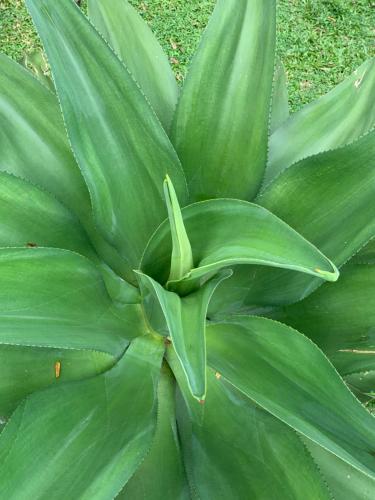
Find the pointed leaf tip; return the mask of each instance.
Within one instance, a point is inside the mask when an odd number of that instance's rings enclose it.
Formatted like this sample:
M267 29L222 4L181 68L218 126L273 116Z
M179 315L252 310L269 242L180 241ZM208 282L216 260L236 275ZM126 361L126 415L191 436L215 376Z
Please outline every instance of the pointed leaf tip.
M319 275L325 280L331 282L336 282L338 279L340 274L339 271L333 263L331 263L334 271L332 272L322 270L318 268L317 268L313 271L315 272Z
M172 251L169 281L182 279L186 274L190 272L193 267L193 259L191 246L184 224L177 196L172 182L167 173L164 182L164 191L170 225L172 240Z

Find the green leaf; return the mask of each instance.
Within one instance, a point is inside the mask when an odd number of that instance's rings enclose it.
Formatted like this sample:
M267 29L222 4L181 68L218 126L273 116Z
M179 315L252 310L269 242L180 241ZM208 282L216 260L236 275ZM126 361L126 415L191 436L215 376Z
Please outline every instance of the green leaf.
M83 228L77 219L51 195L23 180L0 171L0 247L28 247L39 246L63 248L75 251L92 258L97 259Z
M158 388L158 417L156 431L150 452L141 466L127 484L122 492L115 498L122 499L141 499L186 500L190 499L187 482L181 456L179 437L177 433L175 410L175 384L168 365L163 365Z
M335 500L373 500L375 493L375 480L361 473L352 467L309 440L303 439L325 478Z
M0 420L5 422L23 398L39 389L73 380L80 380L100 373L110 368L115 362L114 356L104 352L73 349L55 349L47 347L36 347L0 344Z
M334 286L324 285L303 301L284 308L283 322L287 323L309 336L321 349L325 351L342 375L360 371L375 369L375 265L353 265L349 264L343 267L341 278Z
M351 262L354 263L372 264L373 266L375 263L375 238L374 238L352 258Z
M207 342L208 364L253 401L299 432L361 472L375 479L375 420L350 392L326 357L311 341L296 331L282 324L264 318L247 316L239 317L207 327Z
M171 178L183 205L187 196L184 175L177 156L163 128L135 82L125 67L72 0L63 3L52 0L27 0L27 4L44 45L48 57L72 147L90 191L95 220L101 233L134 268L138 267L141 255L151 234L167 215L163 198L163 181L167 173Z
M212 274L225 267L241 264L259 264L287 268L314 275L327 280L335 281L338 276L338 271L331 262L312 245L286 224L264 208L247 202L238 200L221 199L211 200L190 205L182 210L183 220L195 260L193 270L187 274L184 281L192 281ZM171 236L168 221L165 221L154 234L149 243L143 256L141 266L144 271L162 283L166 281L171 251Z
M2 487L2 495L6 498L52 498L56 499L77 498L84 500L95 498L114 498L137 469L150 448L156 425L156 390L163 352L163 344L147 337L140 337L133 342L123 357L112 370L88 380L60 386L34 394L22 403L0 436L0 479Z
M166 131L169 131L177 102L179 91L178 86L167 57L151 30L138 13L127 0L88 0L88 13L90 19L127 67L138 83L158 116Z
M287 89L287 80L284 66L281 60L277 60L275 69L273 89L272 104L271 119L270 132L272 133L284 123L288 119L289 115L288 90Z
M312 155L348 144L371 130L375 124L375 102L373 98L375 90L375 58L372 58L359 67L352 75L326 95L307 105L294 114L279 128L272 135L269 142L269 157L265 181L266 185L282 171L297 161Z
M167 177L164 183L164 191L167 207L172 240L172 249L171 264L169 280L178 280L184 277L193 267L193 259L191 247L189 239L187 235L177 197L172 183L168 176Z
M25 68L30 70L35 77L48 89L53 92L55 91L54 85L49 73L49 68L48 63L42 50L38 49L34 49L33 51L26 53L20 62L22 63Z
M184 84L172 128L172 137L186 174L192 201L221 197L251 199L256 195L264 174L266 163L268 136L268 127L271 99L275 44L275 0L218 0L216 7L191 66Z
M256 202L267 209L287 223L318 248L339 268L349 259L375 234L375 130L352 144L333 151L323 153L306 159L286 170L257 198ZM231 284L242 288L242 303L248 305L276 305L293 303L306 297L324 282L295 272L258 267L252 270L236 268ZM224 297L229 297L225 284L219 292ZM226 307L231 308L229 300Z
M49 91L42 84L20 65L3 55L0 56L0 170L8 172L25 179L45 189L66 205L82 218L86 219L91 209L88 192L78 167L70 150L56 96Z
M195 293L182 297L173 292L168 291L150 277L138 272L139 282L144 296L151 294L159 304L165 319L168 331L189 385L190 390L193 396L200 401L205 399L206 391L206 350L205 327L207 308L212 295L220 282L231 275L231 271L224 271L209 281Z
M137 306L128 306L125 311L114 307L108 295L99 271L92 262L85 258L68 251L53 249L31 248L33 249L0 249L0 273L1 277L0 298L0 344L65 348L97 350L119 356L128 344L128 340L145 332Z
M172 361L172 365L185 401L178 397L178 427L183 447L184 457L191 488L202 500L217 499L250 499L268 500L291 499L328 500L329 496L316 467L296 434L284 424L255 405L247 398L224 380L216 378L211 369L208 373L208 385L207 400L203 406L192 399L179 372L177 363L173 358L173 352L169 352L168 359Z

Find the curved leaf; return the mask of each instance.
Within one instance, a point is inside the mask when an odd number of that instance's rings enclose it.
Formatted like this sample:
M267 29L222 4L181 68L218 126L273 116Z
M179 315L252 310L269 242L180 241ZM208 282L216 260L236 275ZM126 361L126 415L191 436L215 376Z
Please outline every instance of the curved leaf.
M119 56L124 62L142 89L167 132L169 131L177 102L179 91L176 80L165 53L150 29L137 12L127 0L88 0L88 10L89 18Z
M0 170L14 174L44 188L85 220L90 210L90 202L88 192L81 174L71 152L56 97L35 78L21 66L4 55L0 55Z
M349 265L344 267L339 281L333 286L325 285L303 301L284 308L283 321L306 334L322 349L326 352L341 374L346 375L354 372L375 369L375 265Z
M288 119L289 115L289 108L288 97L287 82L285 70L284 66L280 60L277 60L274 76L273 90L272 103L271 120L270 131L272 133L284 123Z
M110 368L115 362L115 357L104 352L73 349L58 349L0 344L0 420L5 421L24 397L37 390L67 381L84 379L102 372Z
M247 316L239 317L207 327L207 342L208 364L253 401L296 430L361 472L375 479L375 420L350 392L322 352L308 339L285 325L264 318Z
M218 0L216 7L191 66L184 84L172 128L172 137L186 174L192 201L220 197L251 199L257 192L263 177L266 163L268 135L268 126L271 98L275 43L275 0Z
M121 499L130 499L135 500L139 499L188 500L190 496L182 462L179 440L177 433L175 410L175 384L169 368L165 365L162 370L158 388L158 415L156 431L150 452L138 470L126 485L124 489L116 498Z
M52 498L56 499L79 498L83 500L95 498L114 498L138 467L150 448L156 425L156 390L163 352L163 344L147 337L140 337L133 342L123 357L112 370L88 380L59 386L34 394L22 403L0 436L0 479L4 498Z
M163 199L163 183L166 173L170 175L182 204L187 196L184 174L176 154L166 134L156 116L128 71L72 0L63 3L52 0L27 0L27 4L44 45L50 64L71 144L90 191L95 219L101 233L134 268L138 267L140 257L152 233L167 215Z
M41 246L63 248L72 250L95 259L95 254L82 227L77 219L51 195L23 180L0 171L0 247L8 247L14 246L26 247Z
M222 268L239 264L259 264L297 270L328 280L336 280L338 276L337 270L330 261L313 246L290 227L271 213L259 206L239 200L222 199L210 200L190 205L182 210L183 221L191 244L194 262L194 269L186 275L184 281L196 280L216 272ZM166 220L153 235L142 258L141 266L144 271L162 283L167 280L169 271L171 250L171 236L169 224Z
M176 293L165 290L162 286L151 278L141 273L137 273L142 291L145 297L149 292L159 305L165 318L167 329L188 382L190 390L193 396L200 401L205 399L206 389L206 351L205 328L207 309L212 295L220 282L231 275L230 271L224 271L208 282L196 292L181 298Z
M54 249L31 248L33 249L0 249L0 344L35 346L97 350L119 356L128 344L127 340L144 333L144 328L138 312L138 306L129 306L123 311L113 305L107 293L99 271L88 259L67 251Z
M375 233L375 130L349 146L308 158L289 168L284 172L260 195L256 201L291 226L320 250L339 267L354 255ZM236 268L231 285L241 287L241 302L245 305L276 305L293 303L305 298L324 282L295 272L258 267L252 270L244 268ZM228 291L225 283L219 293L228 299ZM231 302L227 300L227 308L232 309Z
M182 442L186 467L192 490L197 492L201 500L251 498L262 500L296 499L305 498L311 500L328 500L329 496L316 467L296 434L284 424L252 403L249 399L209 370L207 399L203 407L192 399L180 374L171 352L167 358L171 360L185 401L179 396L178 401L178 427Z
M269 156L265 182L267 184L286 168L298 161L309 156L345 145L357 139L362 135L370 131L375 125L375 103L373 97L375 90L375 58L372 58L359 67L352 75L326 95L307 105L297 112L292 114L284 124L274 132L269 141Z

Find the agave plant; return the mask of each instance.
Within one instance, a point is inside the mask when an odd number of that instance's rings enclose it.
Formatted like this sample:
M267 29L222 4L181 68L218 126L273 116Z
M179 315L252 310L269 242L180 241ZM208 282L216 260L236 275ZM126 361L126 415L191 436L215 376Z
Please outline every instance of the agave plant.
M368 61L330 93L289 116L283 67L275 58L275 0L219 0L182 86L178 87L165 55L145 23L125 0L88 0L89 19L72 0L25 0L47 53L53 84L41 58L34 56L28 61L34 74L5 56L0 57L0 403L0 498L5 499L190 499L362 500L375 498L375 421L366 407L375 389L375 246L370 241L375 233L375 60Z

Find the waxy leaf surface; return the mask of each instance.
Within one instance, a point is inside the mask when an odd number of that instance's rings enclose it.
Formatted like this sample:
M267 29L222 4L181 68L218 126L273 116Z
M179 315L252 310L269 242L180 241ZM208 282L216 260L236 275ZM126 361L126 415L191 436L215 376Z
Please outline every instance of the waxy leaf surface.
M4 498L52 498L56 499L79 498L83 500L95 498L114 498L134 473L150 449L156 426L156 393L164 345L145 336L135 340L114 368L103 374L87 380L62 385L33 394L21 404L0 436L0 481Z
M187 196L185 178L176 154L162 126L129 72L75 4L72 0L60 3L53 0L26 0L28 6L47 53L72 147L90 191L95 220L101 233L134 268L138 267L140 257L149 238L158 225L167 216L163 198L163 181L166 174L170 176L183 205Z
M193 60L181 92L172 129L172 137L185 171L192 201L221 197L251 199L256 195L264 174L267 153L268 131L274 63L276 0L218 0L215 10L203 35L201 43Z

